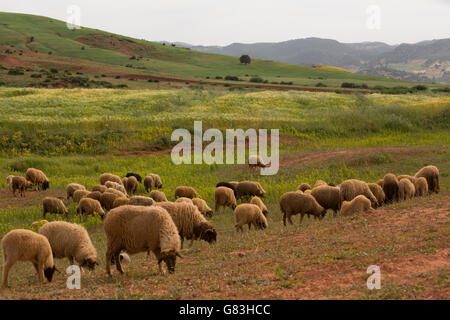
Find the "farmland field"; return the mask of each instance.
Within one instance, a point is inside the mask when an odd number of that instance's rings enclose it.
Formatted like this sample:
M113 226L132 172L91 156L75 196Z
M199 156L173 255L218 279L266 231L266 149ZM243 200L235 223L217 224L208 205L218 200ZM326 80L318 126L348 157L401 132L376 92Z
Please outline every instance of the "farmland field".
M96 216L83 223L75 214L75 204L69 206L70 219L86 226L98 251L100 265L95 271L82 274L82 290L67 290L65 274L57 274L54 282L40 286L31 263L17 264L10 273L10 289L0 290L0 298L71 299L341 299L445 299L449 298L450 172L450 96L431 94L402 95L317 93L250 90L238 92L221 89L142 90L76 89L31 89L1 88L0 93L0 228L0 236L15 228L27 228L42 216L41 201L46 195L65 196L64 187L72 181L90 188L96 184L101 173L110 172L123 177L127 172L156 173L162 177L164 193L173 201L176 185L192 185L213 209L214 186L218 181L258 180L267 192L264 200L269 210L269 228L263 231L247 231L237 235L234 229L234 215L230 209L218 212L211 220L218 230L218 242L212 245L197 240L191 248L186 242L173 275L159 275L155 258L142 253L132 257L132 263L125 266L125 275L119 275L113 268L113 278L108 278L104 272L106 243L100 219ZM381 207L375 211L352 217L327 215L323 220L306 219L299 225L299 216L294 217L294 226L283 227L278 201L283 193L294 190L302 182L313 184L319 179L338 184L349 177L374 182L389 172L412 175L422 167L432 164L439 168L441 177L441 193ZM204 128L280 129L280 170L275 176L261 176L244 165L173 165L170 155L172 130L179 128L193 129L194 121L202 120ZM43 192L28 191L26 198L14 198L3 179L10 174L23 175L28 167L41 168L51 181L50 190ZM373 264L381 266L382 289L370 291L366 287L367 267ZM63 271L68 265L68 260L57 260L56 265ZM138 193L144 195L144 188L140 184ZM49 220L61 219L50 214Z

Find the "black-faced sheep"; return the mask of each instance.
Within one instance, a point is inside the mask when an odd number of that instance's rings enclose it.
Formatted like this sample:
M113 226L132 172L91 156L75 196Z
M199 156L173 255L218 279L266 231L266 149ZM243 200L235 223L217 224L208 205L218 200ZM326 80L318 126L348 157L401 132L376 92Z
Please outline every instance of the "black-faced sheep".
M90 198L85 198L81 199L77 206L76 210L77 214L78 214L82 215L85 221L87 220L87 216L90 215L94 215L94 213L98 213L102 219L104 218L105 214L100 202L97 200Z
M385 194L386 200L387 203L391 203L395 201L398 201L398 194L399 188L398 184L399 182L397 178L394 174L390 173L389 173L384 176L383 181L383 190Z
M87 190L77 190L73 192L72 198L74 203L79 203L80 200L88 196L91 192Z
M60 221L55 221L44 224L39 230L39 233L46 237L50 244L53 255L53 258L68 258L71 266L74 262L74 260L82 267L86 267L92 270L94 269L95 265L98 265L97 260L97 252L91 241L88 233L85 228L77 224Z
M207 217L212 217L213 213L212 209L209 207L205 200L204 200L200 198L193 198L191 201L199 210L201 214Z
M421 177L417 178L414 185L415 187L416 192L415 194L416 198L418 196L422 197L427 195L428 193L428 185L427 181L424 177Z
M238 182L233 183L227 182L220 182L216 184L216 188L221 187L227 187L233 190L235 197L237 197L237 190L236 190Z
M360 195L356 197L351 201L344 201L341 206L341 210L340 212L341 216L349 216L354 214L359 213L365 212L371 210L371 201L364 196L364 195Z
M8 287L8 275L11 268L17 261L30 261L33 265L38 275L38 279L42 284L44 281L44 275L50 283L52 279L53 274L56 269L54 264L52 252L50 244L46 237L32 231L23 229L17 229L9 232L3 237L1 242L3 254L3 272L2 287Z
M136 193L138 186L138 180L133 176L129 176L131 177L125 177L122 181L126 191L128 194L133 195Z
M24 177L20 176L14 176L12 179L12 184L11 182L12 187L12 191L14 196L16 197L16 191L19 191L19 195L20 195L23 197L25 197L25 193L26 189L31 187L32 186L31 182L27 181Z
M106 233L107 240L106 261L106 273L111 276L110 266L110 262L113 257L118 271L123 274L119 256L122 249L129 254L152 251L157 258L160 272L162 272L161 265L161 261L165 262L170 273L175 272L176 257L179 256L180 244L180 237L176 226L168 212L163 208L155 206L150 207L136 206L121 206L110 211L107 216L104 222L104 229Z
M177 186L175 190L175 199L179 198L180 197L184 197L192 199L192 198L199 197L198 193L197 192L193 187L187 186Z
M134 196L130 198L130 200L129 205L142 206L151 206L155 204L155 202L152 198L143 196Z
M236 190L237 190L237 195L238 195L237 199L239 199L243 197L249 197L253 196L264 197L264 196L266 192L265 191L259 183L255 181L251 181L245 180L247 181L242 181L238 183Z
M292 215L301 214L300 225L305 214L312 215L317 218L322 219L326 213L326 209L321 206L312 195L298 192L287 192L280 197L280 208L283 215L283 223L286 227L286 217L290 224L293 224L291 217Z
M424 177L427 181L429 194L433 193L434 192L439 193L440 189L440 177L438 168L435 166L430 165L425 167L421 169L416 173L414 177L417 178Z
M369 183L368 185L371 191L376 198L379 206L382 206L385 202L385 194L381 186L376 183ZM374 208L376 208L375 206Z
M153 199L156 202L167 202L168 200L164 192L158 190L154 190L150 192L149 197Z
M120 184L122 184L122 181L119 176L109 173L105 173L101 175L99 180L101 185L105 185L108 181L114 182Z
M181 247L183 247L184 239L191 240L191 245L193 240L200 239L211 243L216 241L217 233L213 225L205 219L196 206L191 203L183 202L174 203L170 202L160 202L155 205L162 207L170 214L178 230L181 240Z
M264 216L265 216L266 218L269 213L266 206L260 198L256 196L255 196L251 199L250 203L258 206L261 210Z
M404 178L400 180L398 184L399 188L398 193L398 197L400 201L411 199L415 194L415 189L414 185L409 179L405 178Z
M71 183L66 186L67 201L68 200L72 198L75 191L80 190L86 190L85 186L81 185L82 184Z
M237 205L235 196L233 190L227 187L217 187L215 190L215 213L217 213L221 206L222 207L228 207L234 210Z
M235 218L235 225L236 231L240 231L243 232L243 226L247 224L250 231L252 225L257 229L264 229L268 227L268 223L266 218L259 207L254 204L241 204L234 209Z
M29 168L26 172L26 179L31 182L35 187L36 185L36 190L39 189L46 190L49 188L50 184L48 179L44 173L40 170L33 168Z
M300 191L304 192L309 189L311 189L311 186L307 183L303 183L299 185L296 190L300 190Z
M330 209L334 211L335 216L340 209L341 205L341 199L340 188L336 187L329 186L326 184L320 184L319 186L314 188L311 192L311 194L322 207L326 210Z
M363 195L367 197L371 202L373 207L378 206L378 202L376 198L371 191L367 183L363 181L355 179L350 179L345 181L340 184L341 200L344 201L350 201L354 199L357 195Z
M43 219L45 219L47 213L56 214L64 214L67 220L68 216L68 211L65 205L62 200L54 197L45 197L43 200Z
M142 178L139 174L133 173L127 173L126 176L127 178L132 176L136 178L136 180L140 183L142 183Z

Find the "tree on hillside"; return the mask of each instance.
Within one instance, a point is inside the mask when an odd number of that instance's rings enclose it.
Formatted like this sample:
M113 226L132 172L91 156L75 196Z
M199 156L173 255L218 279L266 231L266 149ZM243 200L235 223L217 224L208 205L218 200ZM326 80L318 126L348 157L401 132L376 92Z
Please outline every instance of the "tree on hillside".
M240 63L245 64L249 64L251 63L251 59L249 55L243 55L239 58L240 62Z

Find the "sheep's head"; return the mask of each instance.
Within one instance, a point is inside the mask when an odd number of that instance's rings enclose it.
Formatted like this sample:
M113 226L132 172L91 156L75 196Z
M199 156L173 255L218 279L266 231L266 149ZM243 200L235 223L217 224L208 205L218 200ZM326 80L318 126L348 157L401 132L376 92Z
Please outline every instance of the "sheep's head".
M267 217L269 213L267 210L263 210L262 212L265 217Z
M208 217L212 217L213 215L213 211L211 210L208 211L204 214Z
M256 222L256 226L257 228L263 230L261 229L265 229L267 228L267 224L266 221L265 221L262 219L258 219Z
M53 277L53 275L56 270L56 266L54 265L53 267L47 268L44 269L44 274L48 281L51 282Z
M86 267L90 270L94 270L96 265L99 265L97 261L96 262L96 258L92 257L87 257L89 258L84 259L82 263L81 262L81 267Z
M183 257L174 249L171 249L171 250L163 252L160 253L160 257L158 261L158 264L160 264L163 260L167 266L169 273L171 273L171 274L175 272L176 258L177 256L181 258Z
M232 204L231 208L233 209L231 210L235 210L236 206L236 204Z
M215 229L211 224L207 222L204 222L199 225L194 227L194 230L193 230L195 238L203 240L209 243L212 243L216 241L217 233Z
M47 190L49 188L50 184L48 180L44 181L42 184L42 188L43 190Z

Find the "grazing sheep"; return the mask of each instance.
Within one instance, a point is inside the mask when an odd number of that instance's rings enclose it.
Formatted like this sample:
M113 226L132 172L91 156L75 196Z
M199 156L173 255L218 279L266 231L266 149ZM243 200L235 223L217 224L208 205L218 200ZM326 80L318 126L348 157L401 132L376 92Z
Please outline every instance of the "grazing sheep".
M398 184L399 188L398 193L399 200L407 200L412 198L415 194L415 189L414 185L409 179L405 178L404 178L400 180Z
M175 200L177 201L174 202L185 202L193 204L192 199L184 197L181 197Z
M144 185L146 192L152 191L152 189L157 188L162 188L162 182L160 176L156 174L148 174L144 179Z
M325 181L321 180L320 180L316 181L316 182L313 187L313 189L319 187L319 186L328 185ZM309 187L308 189L310 189Z
M237 197L237 190L236 190L238 182L233 183L225 182L220 182L216 184L216 188L219 187L227 187L233 190L235 197Z
M54 264L52 252L50 244L46 237L32 231L23 229L17 229L9 232L4 236L1 242L3 255L3 272L2 287L8 287L8 275L11 268L17 261L29 261L33 264L38 275L38 279L42 284L44 281L44 275L50 283L52 279L53 274L56 269Z
M181 257L179 253L180 247L180 238L177 228L168 212L160 207L154 206L150 207L134 206L120 206L110 211L104 222L104 228L107 238L106 263L106 273L111 276L110 266L110 262L113 257L118 271L123 273L119 255L122 250L126 251L129 254L152 251L157 258L160 272L162 272L161 261L165 262L170 273L175 272L176 256Z
M26 172L26 179L36 186L36 190L42 188L44 191L48 189L50 184L48 179L44 173L40 170L33 168L29 168Z
M309 189L311 189L311 186L307 183L303 183L299 185L296 190L300 190L300 191L304 192Z
M89 198L84 198L82 199L81 199L77 206L76 210L77 214L79 214L83 216L85 221L87 220L87 215L94 215L94 213L98 213L101 217L103 219L105 215L105 213L102 207L100 202L97 200Z
M369 183L368 186L371 191L376 198L379 206L382 206L385 202L385 194L381 186L380 186L376 183ZM375 206L374 208L376 208Z
M200 198L193 198L191 201L199 210L201 214L207 217L212 217L213 213L212 209L209 207L205 200L204 200Z
M234 187L236 190L239 183L238 181L229 181L228 183Z
M264 196L266 192L265 191L259 183L254 181L250 181L246 180L247 181L242 181L238 183L236 190L237 190L237 195L238 195L237 199L239 199L243 197L248 197L253 196L264 197Z
M100 196L101 198L102 193L98 191L93 191L86 195L87 199L88 198L94 199L100 201Z
M217 212L221 206L226 207L230 207L233 211L237 205L233 190L227 187L219 187L215 189L215 213L218 213Z
M40 228L40 227L46 223L50 222L46 220L38 220L40 221L35 221L30 225L31 229L36 230Z
M415 196L421 196L419 197L426 196L428 193L428 185L427 181L424 177L421 177L417 178L414 185L416 191Z
M350 201L354 199L357 195L363 195L367 197L371 202L373 207L378 206L378 202L376 198L371 191L367 183L363 181L354 179L350 179L341 183L340 187L341 195L341 201Z
M156 202L167 202L168 200L164 192L158 190L154 190L150 192L149 197L153 199Z
M97 264L97 252L91 241L88 233L85 228L77 224L60 221L55 221L44 224L39 230L39 233L47 238L50 244L53 255L53 258L68 258L71 266L74 264L74 259L82 267L86 267L93 270Z
M399 185L398 187L399 182L397 178L394 174L390 173L389 173L384 176L383 181L383 185L382 187L385 194L386 199L386 203L391 203L395 201L398 201L398 197Z
M409 180L410 180L410 182L414 184L416 179L415 177L408 175L398 175L397 178L399 182L400 180L405 178Z
M248 165L250 169L254 169L270 167L270 163L266 164L261 158L260 156L254 155L250 155L248 161Z
M105 184L105 186L109 189L114 189L119 191L125 195L127 195L127 192L123 184L122 183L120 184L115 182L109 181L108 180Z
M14 176L12 179L12 184L11 182L12 187L12 191L15 198L16 196L16 192L18 189L20 195L23 197L25 197L25 193L26 189L31 187L32 186L31 182L27 181L24 177L20 176Z
M129 176L131 177L125 177L122 181L126 191L128 194L133 195L136 193L138 186L138 180L133 176Z
M121 196L111 192L106 192L102 194L100 198L100 203L102 207L109 211L109 210L113 209L113 205L115 200Z
M140 206L151 206L155 204L155 202L152 198L143 196L135 196L131 198L130 199L129 205Z
M119 176L109 173L105 173L101 175L99 180L101 185L105 185L107 181L114 182L120 184L122 184L122 181Z
M126 197L128 196L124 193L116 189L112 188L107 188L105 192L103 193L109 192L107 193L112 193L120 197Z
M139 174L133 173L127 173L126 176L127 178L132 176L136 178L136 180L140 183L142 183L142 178Z
M323 218L326 213L326 209L321 206L315 199L312 195L296 192L287 192L280 197L280 208L283 215L283 222L286 227L286 217L290 224L293 224L291 217L292 215L301 214L300 223L301 224L305 214L312 215L321 219Z
M365 212L371 209L371 202L368 198L363 195L359 195L350 201L344 201L341 206L341 213L340 211L341 216L347 216L355 214L361 212Z
M198 193L196 191L193 187L187 186L177 186L175 190L175 199L179 198L180 197L184 197L192 199L192 198L199 197Z
M66 220L68 217L68 211L65 205L62 200L54 197L45 197L43 200L43 219L45 219L47 213L58 214L65 214Z
M252 225L257 229L264 229L268 227L268 223L266 218L262 212L259 206L254 204L241 204L234 209L235 218L235 225L236 231L240 231L243 232L243 225L247 224L250 231Z
M12 180L14 176L15 175L9 175L6 179L6 183L8 188L12 191Z
M340 188L326 185L328 184L320 184L319 186L314 188L311 192L311 194L322 207L326 210L330 209L334 211L334 215L336 215L340 209L341 205L341 199Z
M73 193L72 198L74 203L78 203L80 200L84 198L91 193L90 191L86 190L77 190Z
M425 167L421 169L416 173L414 177L417 178L424 177L427 181L429 194L433 193L434 192L439 193L440 189L440 177L438 168L435 166L430 165Z
M66 186L67 200L68 200L73 197L74 192L77 190L86 190L85 186L81 185L82 184L71 183Z
M103 185L96 185L92 188L92 192L99 191L97 192L104 193L107 189L107 187Z
M129 205L130 201L130 199L125 197L119 197L115 199L113 203L113 208L117 208L117 207L125 205Z
M250 203L258 206L261 210L264 216L267 217L268 213L269 214L266 206L260 198L256 196L255 196L251 199Z
M191 203L183 202L174 203L168 202L163 202L155 204L165 209L171 216L178 230L181 240L181 248L183 248L184 239L191 240L191 245L194 240L203 240L211 243L216 241L217 233L213 225L205 219L196 206Z
M383 187L384 179L380 179L376 182L382 189Z

